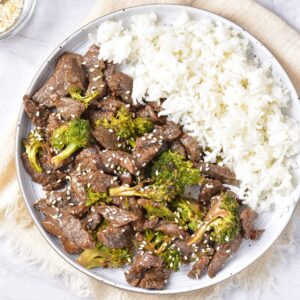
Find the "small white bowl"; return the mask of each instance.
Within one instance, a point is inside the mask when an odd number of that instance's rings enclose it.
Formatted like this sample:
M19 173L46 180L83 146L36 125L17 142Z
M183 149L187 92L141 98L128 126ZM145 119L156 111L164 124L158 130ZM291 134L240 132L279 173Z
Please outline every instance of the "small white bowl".
M36 0L24 0L23 7L20 15L16 20L14 24L5 31L0 33L0 41L1 41L10 37L16 34L17 33L27 24L33 13L36 5Z

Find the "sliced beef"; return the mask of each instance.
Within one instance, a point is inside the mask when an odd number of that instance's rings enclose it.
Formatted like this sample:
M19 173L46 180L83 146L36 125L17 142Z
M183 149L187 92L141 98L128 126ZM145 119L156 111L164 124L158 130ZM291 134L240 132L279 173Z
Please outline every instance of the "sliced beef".
M100 47L96 46L97 45L92 45L84 56L84 63L82 63L86 66L89 82L87 93L90 93L96 90L100 93L99 97L103 97L106 93L106 84L104 78L105 61L98 59Z
M81 102L79 100L75 100L69 97L57 97L54 102L57 109L57 113L60 114L63 119L67 121L74 119L80 118L81 114L85 111L85 105Z
M216 164L200 162L200 163L195 164L195 167L199 167L201 174L205 175L211 178L216 179L228 184L236 184L237 182L235 175L228 167L224 166L220 166Z
M120 151L105 150L100 153L100 157L102 164L102 170L107 173L114 173L122 168L126 169L130 174L135 174L137 170L137 169L134 158L131 154L121 151Z
M145 220L144 224L143 225L143 229L154 229L158 226L159 218L157 217L155 217L149 220Z
M185 260L187 260L190 255L194 252L194 250L192 246L187 244L188 243L184 240L180 240L178 239L173 243L175 243L175 247L180 253L181 257Z
M208 268L208 276L211 278L215 277L218 272L223 266L226 260L232 255L236 253L241 244L242 240L242 236L240 233L235 239L227 243L220 244L216 246L216 251L214 255Z
M110 66L105 72L105 78L109 88L113 95L121 97L124 102L129 104L133 104L133 102L131 96L133 84L133 81L131 77L121 72L116 71L114 66Z
M164 141L169 142L171 142L179 137L182 133L181 129L179 125L171 121L167 121L165 125L162 126L161 134L163 137ZM161 128L157 127L159 131L159 129Z
M138 253L135 257L133 262L129 271L125 272L125 276L128 283L133 286L142 288L151 289L163 289L166 285L168 279L170 275L170 271L165 269L163 260L159 257L148 253Z
M23 154L22 152L22 159L24 167L26 171L31 177L33 181L42 185L43 186L43 190L48 191L59 189L65 185L66 174L63 172L59 170L45 170L41 173L36 172L33 168L32 168L27 155L25 151Z
M154 124L157 124L162 125L166 123L166 118L164 117L158 117L157 113L153 108L152 106L148 104L137 111L136 114L139 117L145 118L149 118Z
M35 102L30 99L26 94L23 98L24 109L28 117L34 125L38 126L39 127L45 127L47 124L48 119L50 114L50 110L46 107Z
M94 231L102 221L103 219L102 215L100 214L99 213L96 209L92 209L85 217L85 218L81 221L84 228L90 231Z
M47 125L45 129L46 136L50 138L55 130L60 127L63 123L63 121L60 115L55 113L53 113L49 116Z
M138 218L134 213L124 209L119 208L116 206L100 206L99 208L98 206L98 211L103 217L109 221L111 226L116 227L121 227L129 223L137 220Z
M194 263L191 270L188 274L189 277L193 279L198 279L203 276L206 272L209 264L211 260L211 256L205 255L201 255L198 261Z
M184 230L182 229L180 229L179 225L173 222L161 221L160 221L158 225L155 229L155 230L160 231L162 231L164 234L169 235L173 237L181 237L183 238L186 234Z
M104 245L110 248L116 248L118 249L126 247L131 247L133 238L134 232L132 228L129 224L127 224L121 227L115 227L110 224L104 229L102 229L97 232L97 237L98 241L102 243Z
M84 249L95 248L95 243L91 236L82 226L80 221L73 216L61 209L57 214L53 215L46 215L42 223L43 227L51 234L57 236L61 240L65 250L69 253L73 254L80 253Z
M89 173L84 171L80 173L74 172L70 174L70 184L73 192L81 202L85 203L87 199L87 189L89 188L95 192L106 192L111 187L119 186L118 185L114 177L103 173L104 172L91 170Z
M177 140L175 140L171 143L170 150L181 155L186 158L186 153L185 148L182 144L178 138Z
M182 144L184 146L189 158L193 161L197 162L198 161L202 158L202 150L198 143L194 138L187 134L183 134L181 138L180 137L180 141Z
M124 173L123 173L120 175L121 185L126 185L124 184L131 185L133 180L133 179L130 173L126 172Z
M54 107L55 105L54 101L58 96L60 97L68 95L68 88L73 87L80 88L81 90L85 90L86 84L86 74L83 68L82 64L83 60L82 56L77 54L71 53L64 53L58 60L57 64L54 71L50 77L43 85L33 96L33 100L38 103L45 106L50 107Z
M244 208L240 213L239 217L240 217L242 228L243 237L246 239L249 239L254 240L259 239L263 231L264 230L255 230L254 227L254 223L257 217L257 213L250 208Z
M99 147L94 145L90 147L82 149L76 157L75 162L75 170L79 171L82 170L88 170L99 171L101 168L100 154L100 150Z
M111 96L107 96L109 97L104 97L103 100L100 101L97 106L101 111L105 112L109 112L116 113L121 107L125 105L124 102L121 101L116 98L117 97Z
M136 140L136 147L133 149L132 154L135 160L135 162L137 169L139 169L146 166L152 159L166 149L166 144L162 135L158 131L154 129L152 133L148 133L141 137Z
M218 180L210 179L208 181L207 179L201 187L200 192L198 198L198 200L204 204L206 206L211 198L216 195L220 193L223 189L222 183Z

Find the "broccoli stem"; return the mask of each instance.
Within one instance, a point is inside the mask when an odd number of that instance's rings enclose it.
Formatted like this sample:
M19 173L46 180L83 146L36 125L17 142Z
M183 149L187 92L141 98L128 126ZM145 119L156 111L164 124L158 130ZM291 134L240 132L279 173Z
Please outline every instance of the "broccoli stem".
M33 167L36 172L41 173L43 172L43 170L39 163L37 159L37 154L40 148L41 148L41 144L40 143L36 143L30 150L30 151L27 152L28 158Z
M78 150L78 145L74 143L70 143L70 144L66 146L66 147L62 152L55 156L51 159L51 163L56 167L58 167L62 165L63 161L69 157L75 152Z
M136 196L147 197L147 195L145 195L141 192L138 191L138 189L139 187L137 186L131 188L125 185L117 187L114 187L109 189L109 192L110 196ZM140 184L140 188L142 188L142 185L141 186Z

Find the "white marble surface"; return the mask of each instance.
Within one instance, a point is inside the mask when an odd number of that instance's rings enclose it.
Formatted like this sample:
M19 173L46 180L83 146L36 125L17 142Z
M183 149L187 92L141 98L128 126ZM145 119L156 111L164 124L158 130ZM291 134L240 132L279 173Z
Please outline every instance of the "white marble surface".
M1 92L0 101L1 106L0 113L0 127L5 128L8 121L15 117L18 111L22 96L39 66L45 59L56 45L80 26L93 6L95 0L44 0L38 2L35 14L30 22L23 31L13 38L0 43L0 88ZM71 294L69 290L58 279L50 277L40 272L38 266L33 266L27 263L23 263L19 258L12 255L4 241L0 239L0 300L48 300L52 299L61 300L74 300L79 298ZM224 299L286 299L293 300L299 299L300 289L300 220L294 216L292 222L295 234L295 247L287 249L285 259L273 266L273 274L276 284L268 289L257 289L241 290L238 286L224 292ZM261 3L279 15L300 32L300 0L257 0Z

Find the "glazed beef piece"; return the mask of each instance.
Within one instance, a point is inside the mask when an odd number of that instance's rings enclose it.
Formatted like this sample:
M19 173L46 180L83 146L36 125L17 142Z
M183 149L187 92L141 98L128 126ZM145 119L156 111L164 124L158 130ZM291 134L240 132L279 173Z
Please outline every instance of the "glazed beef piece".
M152 159L166 149L166 144L164 141L163 137L160 133L160 132L155 129L154 128L153 132L145 134L145 135L141 137L136 140L136 147L133 149L132 154L135 160L135 162L137 169L139 169L146 166Z
M35 102L30 99L26 94L23 98L24 109L28 117L35 126L41 127L45 127L47 124L48 119L50 114L50 110L46 107Z
M64 122L59 114L53 113L51 113L48 119L48 121L47 125L45 129L45 134L47 138L50 138L55 130L63 124Z
M113 176L107 175L100 171L91 170L90 172L83 171L82 173L74 172L70 173L70 183L72 191L81 202L85 203L87 200L87 192L88 188L95 192L106 192L111 187L119 186L118 184Z
M178 224L174 223L175 222L160 221L156 227L155 226L155 230L160 231L167 235L169 235L173 237L181 237L183 238L186 234L184 230L180 229Z
M181 138L180 137L180 141L185 148L186 151L189 159L190 158L193 161L197 162L198 161L202 158L202 149L194 138L187 134L183 134Z
M263 231L264 230L255 230L254 228L254 224L257 217L257 213L250 208L244 207L246 208L243 208L239 215L241 222L243 238L248 239L255 240L259 239Z
M81 114L85 111L85 105L81 102L79 100L75 100L69 97L57 97L54 101L54 103L57 109L57 113L61 115L62 118L67 121L74 119L80 118Z
M192 268L188 274L189 277L193 279L198 279L203 276L206 272L208 267L211 260L211 256L205 255L201 255L198 261L193 264Z
M95 45L92 45L84 56L84 61L83 63L86 67L87 72L89 81L89 84L87 89L87 93L90 93L95 90L99 91L99 97L103 97L105 95L106 91L106 84L104 79L104 75L103 73L105 68L105 64L103 60L99 60L98 56L99 54L99 47Z
M23 162L24 167L26 171L31 177L33 181L42 185L43 186L43 190L48 191L59 189L65 185L66 174L63 172L59 170L45 170L41 173L36 172L31 166L26 152L24 152L21 157Z
M101 222L102 222L103 218L101 214L99 214L99 213L96 209L92 208L91 210L85 217L81 222L83 226L86 230L92 231L96 230L96 229Z
M129 271L125 272L125 276L128 283L133 286L142 288L151 289L163 289L166 285L168 279L170 275L170 270L165 269L164 263L162 258L153 255L148 253L138 253L135 257L133 262Z
M162 125L166 123L166 118L164 117L158 117L158 115L157 113L151 105L147 104L147 105L143 107L136 112L137 117L148 118L155 124Z
M109 173L116 173L117 170L118 172L118 167L126 169L130 174L135 174L137 170L136 164L134 158L131 154L121 151L103 150L105 151L100 152L100 158L102 165L101 167L104 172Z
M111 226L116 227L121 227L129 223L137 220L138 218L134 213L124 209L119 208L115 206L109 206L105 205L107 206L101 206L98 208L98 212L107 220L109 221Z
M93 145L93 146L86 148L85 148L79 152L79 153L76 157L74 165L75 166L75 170L79 171L82 170L90 170L97 171L101 169L100 151L101 151L98 146Z
M58 60L57 64L54 71L50 77L38 91L33 95L32 99L36 102L42 105L49 107L54 107L55 103L54 102L56 98L68 95L68 88L73 87L79 88L84 91L86 87L86 74L83 68L82 64L83 60L82 56L77 54L71 53L64 53Z
M194 252L194 250L192 246L187 244L188 243L184 240L180 240L178 238L175 242L175 247L180 253L181 257L185 260L187 260L190 255Z
M201 185L200 194L199 192L198 200L204 204L206 206L207 206L210 199L214 196L218 194L224 189L221 182L219 180L209 179L210 180L206 180L202 186Z
M129 224L127 224L121 227L115 227L110 224L104 229L98 230L97 234L97 238L99 242L100 242L104 245L110 248L115 248L120 249L126 247L131 247L134 234L134 232L132 228Z
M46 215L42 223L43 226L47 232L53 235L58 237L61 241L65 249L68 253L73 254L80 253L84 249L95 248L95 243L91 235L84 229L79 220L64 210L61 210L54 215Z
M163 137L164 141L169 142L171 142L179 137L182 133L180 126L171 121L167 121L165 125L162 126L162 128L157 127L158 130Z
M185 148L182 144L178 138L177 140L175 140L171 143L170 150L183 156L186 158L186 153Z
M154 219L149 220L145 220L143 225L143 229L154 229L158 226L159 218L157 217L152 218Z
M113 65L109 67L108 67L105 72L105 79L111 92L113 96L116 96L121 97L124 102L129 104L133 104L133 102L131 96L133 84L133 81L131 77L121 72L116 71L114 65Z
M224 166L220 166L216 164L200 162L201 163L194 163L195 167L198 167L201 173L202 174L214 179L220 180L221 182L229 184L236 184L237 182L235 175L228 167Z
M216 246L215 253L212 258L211 262L208 268L208 276L211 278L215 277L218 272L224 265L226 260L232 255L236 253L241 244L242 240L242 236L240 233L235 239L227 243L220 244Z
M125 105L125 103L119 100L115 97L111 95L107 97L104 97L97 105L97 107L99 110L100 108L102 112L109 112L116 113L121 107Z

